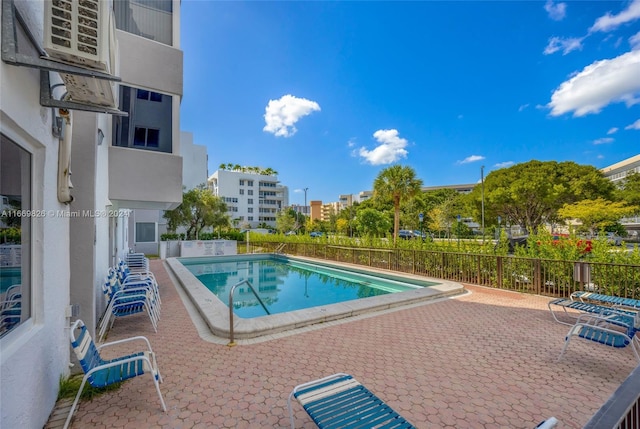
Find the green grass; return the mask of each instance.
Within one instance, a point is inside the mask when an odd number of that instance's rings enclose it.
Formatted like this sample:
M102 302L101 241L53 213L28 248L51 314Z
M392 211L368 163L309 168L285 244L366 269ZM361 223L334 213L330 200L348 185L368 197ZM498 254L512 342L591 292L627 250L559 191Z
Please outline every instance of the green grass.
M79 374L66 378L61 377L59 384L58 400L65 399L74 399L80 387L84 374ZM106 392L116 390L120 388L122 381L102 388L95 388L86 383L85 384L81 398L83 400L90 400Z

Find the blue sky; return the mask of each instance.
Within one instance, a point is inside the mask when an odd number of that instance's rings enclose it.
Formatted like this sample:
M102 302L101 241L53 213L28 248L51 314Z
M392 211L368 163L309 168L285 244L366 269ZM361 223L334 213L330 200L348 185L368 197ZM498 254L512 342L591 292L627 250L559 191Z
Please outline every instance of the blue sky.
M640 153L640 0L588 2L517 1L419 2L228 2L183 0L181 46L184 52L184 95L181 107L181 129L194 133L194 143L208 146L210 175L223 162L278 170L278 179L289 187L291 204L304 204L303 188L308 188L307 200L337 201L339 195L369 190L380 170L397 163L412 167L426 186L479 182L481 165L485 175L496 169L531 160L573 161L602 168Z

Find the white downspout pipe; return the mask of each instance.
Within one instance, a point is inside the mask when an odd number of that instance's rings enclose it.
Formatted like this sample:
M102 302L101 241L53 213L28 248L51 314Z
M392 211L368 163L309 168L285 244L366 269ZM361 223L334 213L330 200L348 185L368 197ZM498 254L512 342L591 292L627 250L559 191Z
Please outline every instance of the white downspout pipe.
M71 111L64 109L60 109L59 112L64 121L64 125L62 137L59 141L58 168L58 176L57 181L58 185L57 196L60 203L68 204L72 202L74 198L70 193L70 190L73 186L71 182L71 169L70 171L71 157L72 133Z

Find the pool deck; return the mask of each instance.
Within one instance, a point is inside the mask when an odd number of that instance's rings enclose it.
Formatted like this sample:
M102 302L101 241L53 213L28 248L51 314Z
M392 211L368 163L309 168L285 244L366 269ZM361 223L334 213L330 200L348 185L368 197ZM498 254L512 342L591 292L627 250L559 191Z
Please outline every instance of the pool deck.
M333 321L320 328L305 328L295 334L280 334L267 341L241 343L233 348L213 341L205 321L189 316L193 309L173 282L162 261L154 260L150 264L159 282L163 303L158 332L154 333L143 314L117 320L107 341L138 335L147 336L157 354L164 381L160 386L169 412L162 412L155 390L148 377L138 377L123 384L121 388L80 404L72 423L73 428L288 428L287 398L294 385L338 372L348 372L419 428L532 428L543 419L553 415L561 421L559 428L581 428L636 366L636 360L629 349L616 350L579 340L572 341L562 361L557 361L568 327L554 322L546 306L550 298L464 285L472 293L374 315L362 315L347 322ZM300 407L294 406L296 427L311 428L315 426ZM117 355L131 349L114 348Z
M462 294L466 292L462 285L454 282L434 279L376 269L366 269L361 266L346 264L340 265L359 273L378 274L388 277L393 274L397 278L405 279L409 283L413 281L418 284L430 281L438 283L428 287L420 287L402 292L387 294L276 314L253 318L242 318L234 315L233 323L234 339L272 338L273 335L310 326L380 311L388 310L411 304ZM192 301L199 314L214 335L225 338L230 338L230 319L228 306L203 285L200 280L175 258L168 258L166 262L175 283L179 284ZM341 266L327 261L319 262L310 258L296 257L292 260L319 264L328 267ZM264 258L265 254L255 254L248 257ZM192 258L207 261L211 258Z

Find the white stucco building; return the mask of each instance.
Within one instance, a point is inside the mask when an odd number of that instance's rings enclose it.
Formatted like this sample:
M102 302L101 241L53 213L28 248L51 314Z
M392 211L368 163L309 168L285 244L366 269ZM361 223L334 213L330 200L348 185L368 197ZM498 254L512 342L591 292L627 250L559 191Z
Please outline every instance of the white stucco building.
M275 227L277 213L287 206L289 201L288 188L280 184L275 174L261 174L250 169L230 170L219 169L208 178L208 185L214 194L223 198L228 207L228 213L233 222L240 228L254 228L261 224L265 224Z
M182 52L180 48L180 0L143 1L139 0L83 0L82 7L92 7L99 11L97 21L107 24L112 10L116 29L112 32L118 45L111 44L98 32L98 46L107 46L108 67L106 71L96 71L85 64L69 66L44 59L49 21L45 21L45 11L52 3L39 0L25 1L2 0L2 33L16 37L3 37L0 70L0 193L14 211L12 244L0 244L0 299L6 299L9 286L20 283L19 318L0 327L0 428L42 428L55 404L60 378L69 374L70 352L68 327L75 318L83 319L90 331L94 331L105 305L101 285L109 267L127 252L133 242L129 219L133 209L169 210L180 203L182 195L182 168L179 109L182 92ZM70 8L80 8L78 0L67 1ZM109 74L122 79L111 86ZM73 99L61 99L65 93L72 94ZM68 108L69 117L57 107ZM4 224L0 233L8 237ZM67 188L70 173L73 187Z
M618 186L622 184L628 175L635 173L640 174L640 154L628 158L601 169L602 174ZM620 222L627 230L631 234L637 236L640 231L640 216L636 215L621 219Z
M129 230L134 232L131 247L135 252L140 252L148 255L158 254L161 241L161 235L167 233L167 223L163 216L165 210L137 209L132 211L129 217ZM208 159L206 146L194 144L193 139L193 133L182 131L180 135L180 153L183 163L183 190L187 191L201 185L206 185L208 176Z

